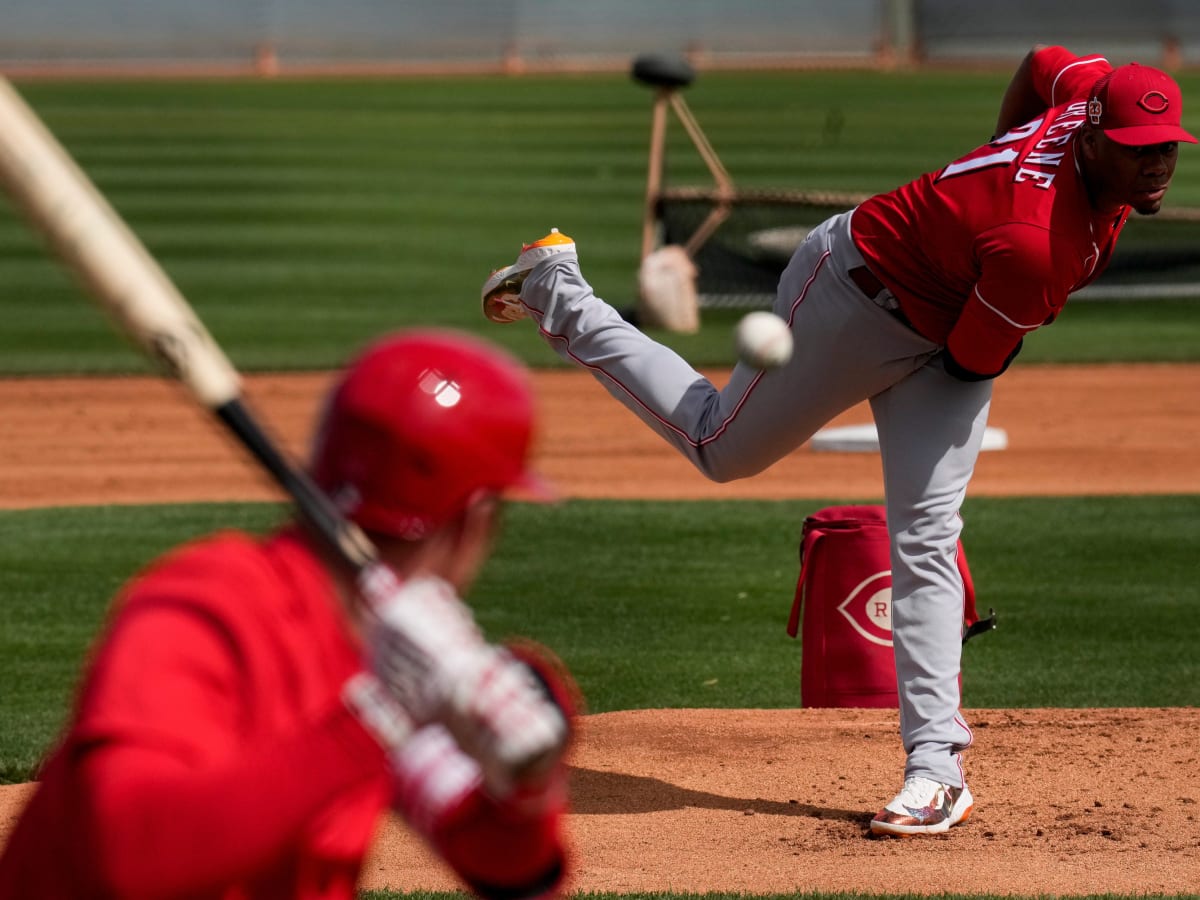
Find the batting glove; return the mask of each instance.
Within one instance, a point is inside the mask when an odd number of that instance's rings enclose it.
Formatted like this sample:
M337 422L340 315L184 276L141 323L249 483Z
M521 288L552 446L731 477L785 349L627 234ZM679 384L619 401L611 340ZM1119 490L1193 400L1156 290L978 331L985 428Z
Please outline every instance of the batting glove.
M478 761L486 787L494 796L501 797L552 769L565 754L569 733L567 718L530 669L507 650L485 642L469 610L446 581L428 576L401 583L387 567L373 566L360 578L360 587L370 606L365 633L370 668L417 723L441 722L465 752Z

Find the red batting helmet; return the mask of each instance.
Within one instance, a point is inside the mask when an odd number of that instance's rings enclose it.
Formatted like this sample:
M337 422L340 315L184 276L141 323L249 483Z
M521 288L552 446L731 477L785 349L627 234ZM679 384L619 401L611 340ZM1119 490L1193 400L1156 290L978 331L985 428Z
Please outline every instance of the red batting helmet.
M527 468L534 428L534 398L524 367L500 349L465 334L433 330L415 330L393 334L369 346L350 366L329 398L315 442L312 475L347 516L368 531L417 540L448 521L482 493L497 493L516 487L545 494L545 487Z

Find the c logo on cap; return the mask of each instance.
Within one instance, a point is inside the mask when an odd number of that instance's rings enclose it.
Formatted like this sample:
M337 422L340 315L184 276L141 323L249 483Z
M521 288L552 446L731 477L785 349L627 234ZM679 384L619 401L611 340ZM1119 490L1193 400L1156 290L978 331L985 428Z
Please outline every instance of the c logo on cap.
M1152 90L1145 93L1137 102L1138 105L1147 111L1153 113L1162 113L1166 111L1169 105L1168 98L1161 92L1156 90Z

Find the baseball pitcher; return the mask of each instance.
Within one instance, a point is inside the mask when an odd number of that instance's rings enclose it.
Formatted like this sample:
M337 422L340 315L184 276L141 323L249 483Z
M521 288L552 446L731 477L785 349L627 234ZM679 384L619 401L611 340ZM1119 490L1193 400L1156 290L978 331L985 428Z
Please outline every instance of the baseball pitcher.
M837 414L868 400L878 429L884 478L893 578L892 625L906 763L902 788L873 818L870 831L885 835L938 834L967 819L973 806L961 759L973 735L959 708L959 675L964 585L955 556L962 525L959 512L985 432L993 380L1011 364L1027 334L1054 321L1072 293L1090 283L1106 267L1127 217L1158 212L1176 166L1179 142L1197 142L1181 125L1182 101L1179 85L1163 71L1133 63L1114 68L1100 55L1077 56L1063 48L1037 46L1024 59L1006 91L993 137L940 169L831 218L810 233L781 276L773 311L789 324L795 343L790 362L767 372L740 363L720 392L671 350L654 343L595 295L581 273L575 243L557 231L523 248L515 263L491 274L482 287L484 314L497 323L530 317L559 355L586 368L619 400L709 477L720 482L751 476L797 448Z

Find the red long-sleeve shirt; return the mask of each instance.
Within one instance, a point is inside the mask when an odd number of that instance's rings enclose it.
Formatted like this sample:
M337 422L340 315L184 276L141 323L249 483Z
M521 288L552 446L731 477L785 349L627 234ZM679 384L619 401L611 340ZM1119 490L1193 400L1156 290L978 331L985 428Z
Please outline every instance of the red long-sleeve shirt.
M361 862L391 791L383 751L339 700L341 687L361 666L361 651L350 631L328 576L298 534L286 532L260 543L238 533L223 534L178 551L136 580L121 600L89 666L71 722L0 860L0 900L74 898L353 898Z
M939 170L863 203L852 216L852 234L869 268L895 294L906 317L924 337L947 347L952 357L966 369L983 375L1000 371L1025 334L1055 319L1071 294L1091 281L1104 269L1130 210L1125 206L1117 215L1095 216L1075 158L1075 144L1091 86L1112 67L1100 56L1077 57L1061 47L1048 47L1033 55L1033 86L1047 107L1044 114Z

